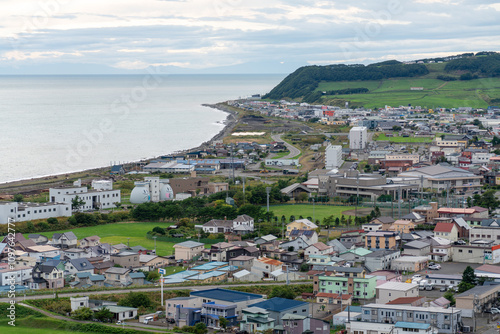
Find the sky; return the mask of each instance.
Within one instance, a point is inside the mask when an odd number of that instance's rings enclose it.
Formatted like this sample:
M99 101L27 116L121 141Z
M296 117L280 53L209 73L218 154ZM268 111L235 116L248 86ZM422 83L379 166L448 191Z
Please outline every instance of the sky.
M356 0L352 1L282 0L78 0L2 0L0 6L0 73L76 72L130 73L156 67L180 73L290 73L300 66L345 63L370 63L392 59L401 61L471 52L500 50L500 2L481 0Z

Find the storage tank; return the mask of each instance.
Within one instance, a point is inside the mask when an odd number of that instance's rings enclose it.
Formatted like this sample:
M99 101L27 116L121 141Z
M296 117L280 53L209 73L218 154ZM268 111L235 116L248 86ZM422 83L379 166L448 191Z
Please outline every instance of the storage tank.
M172 188L169 183L169 180L160 180L160 201L173 200L174 198L174 193Z
M135 182L134 184L135 186L131 193L130 198L130 202L134 204L140 204L145 203L150 201L149 182Z

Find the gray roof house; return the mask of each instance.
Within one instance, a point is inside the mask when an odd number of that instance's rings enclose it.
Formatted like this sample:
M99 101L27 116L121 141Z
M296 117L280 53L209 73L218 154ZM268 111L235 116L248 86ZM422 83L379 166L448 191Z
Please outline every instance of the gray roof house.
M87 258L79 258L77 259L71 259L65 262L65 274L69 274L73 275L74 274L87 272L92 274L94 271L94 266L89 262Z
M52 239L52 246L58 247L61 248L69 248L76 247L77 245L77 240L78 242L76 235L71 231L67 232L61 233L54 233Z

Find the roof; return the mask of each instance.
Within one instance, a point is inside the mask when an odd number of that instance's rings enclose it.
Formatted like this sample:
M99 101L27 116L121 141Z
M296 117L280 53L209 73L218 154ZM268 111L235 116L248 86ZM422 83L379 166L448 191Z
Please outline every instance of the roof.
M118 274L122 275L127 273L131 271L130 269L117 267L112 267L105 271L106 274Z
M145 278L145 276L143 272L133 272L135 273L131 273L129 274L130 278L134 279L135 278Z
M94 266L89 262L87 258L82 258L78 259L72 259L68 261L74 266L76 270L80 271L87 270L93 270L94 268Z
M103 308L105 308L109 309L110 312L115 313L119 313L133 311L137 311L138 309L136 308L123 306L109 305L102 305L104 306L95 307L91 309L97 311Z
M308 219L299 219L289 224L297 223L301 223L305 225L310 229L317 229L318 227L317 225L312 222Z
M266 264L275 265L273 266L283 265L283 262L274 259L266 258L268 257L263 257L255 260Z
M261 314L266 315L270 312L262 308L256 307L249 307L244 309L243 308L242 312L247 313L257 314Z
M481 271L493 273L500 274L500 266L494 265L485 264L476 268L475 271Z
M445 232L449 233L452 232L453 228L455 225L454 223L450 223L438 222L435 227L434 230L434 232Z
M387 282L385 283L380 285L375 288L378 289L391 290L398 291L407 291L414 288L418 287L418 285L414 283L393 282L392 282Z
M90 275L90 280L94 282L95 281L103 281L105 280L105 276L103 275Z
M249 261L255 259L255 257L251 256L239 255L241 256L238 256L229 260L230 261Z
M307 192L311 193L313 191L311 190L305 186L299 183L295 183L291 185L280 190L282 194L287 194L294 191L298 188L299 188L304 191Z
M319 250L320 251L324 251L332 248L332 246L329 246L325 244L322 242L319 242L315 243L309 246L309 247L313 247L313 246Z
M481 295L487 293L492 290L497 291L500 286L496 285L487 285L483 286L475 286L475 287L460 294L455 296L455 298L466 297L477 295Z
M236 291L217 288L213 289L198 291L193 291L189 294L192 296L207 298L216 300L220 300L235 303L250 300L257 299L261 299L263 295L256 294Z
M277 237L273 235L269 234L269 235L262 236L259 238L255 238L258 239L262 239L266 241L271 241L277 239Z
M93 236L91 236L83 238L82 240L93 241L100 240L101 238L99 236L95 235Z
M417 296L415 297L401 297L393 300L385 304L390 305L407 304L411 304L425 297Z
M356 248L351 250L348 250L342 253L340 253L340 255L348 253L352 253L359 256L366 256L372 253L372 251L366 249L361 247Z
M427 323L421 323L407 322L403 322L399 321L401 322L396 322L396 324L394 326L397 328L405 328L420 329L425 330L429 328L430 328L431 325Z
M254 304L248 306L251 307L259 307L265 309L269 311L280 312L291 309L301 307L307 306L309 309L309 303L307 302L300 301L282 298L278 297L276 297Z
M445 279L461 281L462 279L462 275L457 275L439 274L428 274L427 273L426 278L437 279Z
M472 214L476 212L476 210L471 208L440 208L436 211L439 213L459 214Z
M174 248L177 247L193 248L197 247L204 246L204 245L205 244L194 241L185 241L174 245Z
M75 234L71 231L67 232L65 232L61 234L62 233L54 233L53 235L53 239L56 240L60 239L63 235L64 236L69 240L77 240L77 238Z
M403 249L407 248L418 249L424 249L422 248L430 247L430 244L422 241L416 240L409 242L404 245L403 244Z
M386 216L383 216L379 217L373 220L377 220L381 222L382 223L392 223L396 221L391 217Z

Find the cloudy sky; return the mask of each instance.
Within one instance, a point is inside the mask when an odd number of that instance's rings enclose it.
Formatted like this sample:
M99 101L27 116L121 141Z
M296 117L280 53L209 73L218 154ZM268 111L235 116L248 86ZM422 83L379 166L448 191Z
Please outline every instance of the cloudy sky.
M368 63L390 59L407 60L467 52L500 50L500 2L484 0L358 0L352 1L280 0L75 0L2 0L0 6L0 73L24 73L41 69L56 71L136 71L152 66L166 66L192 72L215 72L288 73L303 65L339 63Z

